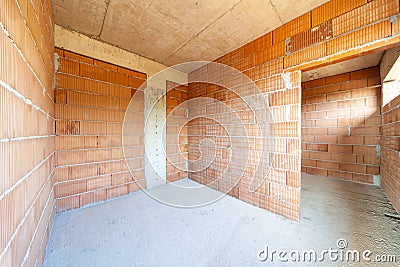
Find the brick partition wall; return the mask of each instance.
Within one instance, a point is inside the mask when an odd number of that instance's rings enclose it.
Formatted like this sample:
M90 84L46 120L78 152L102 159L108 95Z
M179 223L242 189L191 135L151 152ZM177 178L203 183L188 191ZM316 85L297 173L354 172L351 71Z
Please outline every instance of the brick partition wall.
M143 91L136 90L146 79L147 75L66 51L57 48L59 66L56 77L57 81L55 91L56 137L55 144L57 162L55 172L55 189L57 212L80 207L91 203L105 200L130 193L139 189L138 183L145 187L144 172L144 119L143 115L144 105ZM122 132L125 113L131 98L134 93L140 94L140 97L135 97L137 111L134 126L138 133L126 144L133 176L128 170L125 160L122 139Z
M170 81L167 81L166 108L166 125L167 129L166 130L166 154L167 158L166 175L167 182L173 182L188 177L187 170L187 161L188 157L187 146L188 141L187 130L187 126L186 122L188 117L188 109L185 102L188 98L188 86L180 85Z
M54 166L54 105L53 101L54 57L54 24L50 2L46 0L18 1L7 0L0 3L0 180L0 266L33 266L42 264L54 213L54 197L53 188Z
M233 67L243 72L258 85L262 93L268 97L270 106L276 111L276 124L272 127L275 146L274 150L269 151L274 154L277 161L271 164L273 168L270 178L260 192L249 192L247 182L239 183L238 193L232 193L238 198L294 220L298 220L300 215L300 184L301 180L300 137L300 75L298 70L303 71L337 62L391 47L400 41L400 24L397 18L399 14L399 0L379 0L373 1L361 0L353 1L333 0L289 22L269 33L225 55L216 61ZM212 96L204 89L195 84L189 84L189 93L192 97L203 96L210 96L222 100L216 96ZM192 77L204 75L214 75L213 71L203 68L192 73ZM199 172L200 176L208 178L208 174L214 171ZM375 163L371 163L371 172L375 173L377 169ZM202 130L193 129L201 134ZM194 143L199 142L196 136ZM192 90L200 90L193 94ZM230 80L234 77L225 77ZM204 138L203 134L199 136ZM189 149L191 144L189 140Z
M382 122L381 161L382 188L398 212L400 212L400 95L399 95L382 108ZM393 84L399 91L399 82L394 82Z
M314 80L302 83L302 172L367 183L373 183L373 175L379 175L380 153L379 147L381 116L380 108L381 102L381 90L379 68L375 67Z
M194 180L247 202L294 220L299 220L300 192L300 78L300 72L285 74L286 83L282 78L283 70L283 60L281 58L253 68L253 72L249 72L261 91L251 96L247 88L248 84L239 84L240 89L234 88L229 89L212 84L200 83L189 83L189 99L195 99L199 97L207 97L221 102L229 108L224 109L213 103L207 103L196 106L189 105L189 117L204 114L203 118L193 119L189 125L189 159L196 162L190 164L190 178ZM238 79L233 76L229 77L207 67L191 74L189 81L199 80L197 75L221 76L223 81L227 79L234 84ZM220 63L229 64L229 60L241 57L235 53L216 61ZM270 112L273 117L273 121L260 121L264 126L254 123L261 118L267 118ZM265 112L264 102L259 98L264 97L268 100L271 109ZM254 104L255 109L251 109L247 104L248 100ZM241 134L236 131L243 125L245 132ZM202 145L201 140L211 140L213 141ZM262 155L263 151L267 152L264 159ZM240 70L245 70L246 64L242 69L235 65ZM240 121L235 123L236 115ZM271 131L262 132L270 127ZM267 145L272 143L272 147Z

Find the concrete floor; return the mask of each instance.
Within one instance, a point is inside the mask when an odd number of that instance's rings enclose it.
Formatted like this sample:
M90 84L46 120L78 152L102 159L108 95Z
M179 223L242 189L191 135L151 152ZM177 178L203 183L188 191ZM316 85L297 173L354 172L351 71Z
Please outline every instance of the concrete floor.
M346 239L348 246L342 251L358 249L361 253L367 249L372 251L371 259L377 254L400 255L400 221L383 216L385 212L396 213L380 189L367 185L303 174L301 220L298 224L228 196L210 205L194 209L183 209L171 207L157 202L141 191L115 200L69 212L56 215L48 246L44 266L259 266L273 265L284 266L293 266L293 261L282 263L276 255L272 263L269 258L264 263L258 259L258 252L268 246L268 250L297 250L301 253L305 250L315 250L319 258L322 250L337 249L337 239ZM373 264L364 261L357 263L333 262L326 256L325 261L318 263L300 262L297 266L360 266L398 266L400 256L397 256L397 263ZM189 180L179 181L184 184L194 184Z

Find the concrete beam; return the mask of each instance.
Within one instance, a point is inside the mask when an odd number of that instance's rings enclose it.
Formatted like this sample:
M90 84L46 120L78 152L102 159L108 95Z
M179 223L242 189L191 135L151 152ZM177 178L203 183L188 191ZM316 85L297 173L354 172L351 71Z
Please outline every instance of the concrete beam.
M145 73L150 76L168 67L167 66L133 53L117 47L92 38L77 32L69 30L58 25L55 25L55 46L61 48L77 53L90 57L134 70Z
M381 61L380 70L382 83L393 81L397 81L400 80L400 45L399 47L395 47L386 51L385 52Z

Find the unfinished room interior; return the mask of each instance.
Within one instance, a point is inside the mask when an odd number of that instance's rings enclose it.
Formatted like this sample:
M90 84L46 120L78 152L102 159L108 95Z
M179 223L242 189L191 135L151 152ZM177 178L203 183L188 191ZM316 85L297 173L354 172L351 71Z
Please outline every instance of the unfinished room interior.
M399 266L400 252L400 0L394 0L181 0L0 0L0 266L269 266Z

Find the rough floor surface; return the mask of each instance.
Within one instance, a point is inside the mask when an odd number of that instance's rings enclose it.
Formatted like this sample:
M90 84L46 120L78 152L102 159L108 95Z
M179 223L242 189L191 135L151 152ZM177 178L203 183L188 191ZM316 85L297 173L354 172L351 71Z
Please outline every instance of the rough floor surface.
M298 224L228 196L208 206L192 209L175 208L157 202L141 191L112 201L56 215L47 249L47 253L44 266L265 266L273 264L279 266L332 266L399 266L400 256L397 256L397 263L357 262L332 262L326 254L324 262L293 262L290 257L296 258L298 254L289 254L293 249L302 253L306 250L315 250L319 258L322 251L331 248L340 251L359 250L361 255L365 249L371 251L370 258L374 259L376 255L400 255L400 221L384 216L385 212L396 213L381 190L373 186L303 174L301 220ZM258 259L259 250L264 250L268 245L268 252L286 250L288 262L281 262L275 254L264 262ZM337 245L338 239L345 239L346 247L340 250ZM181 184L194 184L189 180L182 180ZM265 258L265 253L260 255Z

